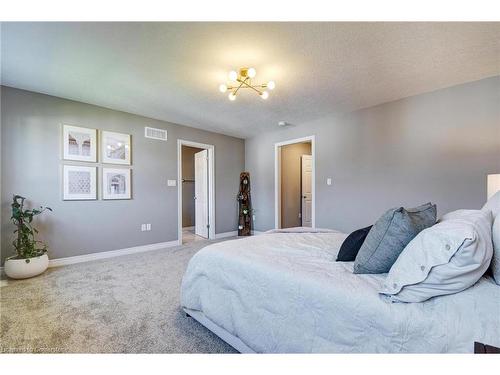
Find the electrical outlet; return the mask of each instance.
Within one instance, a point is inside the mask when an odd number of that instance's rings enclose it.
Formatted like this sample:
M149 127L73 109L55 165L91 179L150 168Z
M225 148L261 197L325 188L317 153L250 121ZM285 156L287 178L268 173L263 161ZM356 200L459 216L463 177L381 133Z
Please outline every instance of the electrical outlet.
M151 231L151 224L147 223L149 224L146 224L146 229L147 231Z
M147 229L147 228L146 224L141 224L141 231L146 231Z
M178 181L174 180L167 180L167 186L171 187L175 187L176 186L176 182Z
M327 185L330 185L328 186L332 185L332 179L331 178L327 178L327 182L326 180Z

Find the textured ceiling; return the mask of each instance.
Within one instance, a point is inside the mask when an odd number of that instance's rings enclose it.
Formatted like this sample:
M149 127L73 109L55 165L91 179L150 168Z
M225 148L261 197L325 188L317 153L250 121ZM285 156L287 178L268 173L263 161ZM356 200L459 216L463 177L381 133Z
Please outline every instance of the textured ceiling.
M244 138L275 128L281 120L297 125L336 113L362 108L441 88L500 74L500 23L2 23L1 83L5 85L66 98ZM234 103L218 91L218 85L226 80L227 72L242 66L256 67L258 81L275 80L277 87L266 102L250 91L242 92Z

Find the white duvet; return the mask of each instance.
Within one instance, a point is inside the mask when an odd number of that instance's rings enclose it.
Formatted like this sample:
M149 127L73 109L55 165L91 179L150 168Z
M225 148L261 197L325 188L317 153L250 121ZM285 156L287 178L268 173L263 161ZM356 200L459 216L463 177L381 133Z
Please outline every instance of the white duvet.
M213 244L201 250L191 259L182 283L181 302L183 307L201 312L211 321L240 339L254 351L270 353L277 352L295 353L324 352L336 353L343 352L472 352L474 340L500 347L500 287L490 278L484 277L474 286L457 294L435 298L422 303L388 303L379 296L378 292L385 275L356 275L352 273L352 263L335 262L336 254L347 235L337 232L324 233L272 233Z

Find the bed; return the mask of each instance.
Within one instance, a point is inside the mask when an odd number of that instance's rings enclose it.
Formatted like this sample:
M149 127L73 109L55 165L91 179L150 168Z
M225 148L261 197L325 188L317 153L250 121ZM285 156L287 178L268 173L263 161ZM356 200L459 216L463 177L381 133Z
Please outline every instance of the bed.
M385 275L356 275L352 273L352 262L335 262L337 252L347 235L336 231L321 231L309 234L306 230L292 230L288 232L275 231L261 235L212 244L199 251L190 261L182 282L181 293L181 304L186 313L212 331L239 351L246 353L388 353L401 352L410 353L473 352L475 341L500 347L500 287L488 276L484 277L472 287L457 294L434 298L422 303L388 303L378 293Z

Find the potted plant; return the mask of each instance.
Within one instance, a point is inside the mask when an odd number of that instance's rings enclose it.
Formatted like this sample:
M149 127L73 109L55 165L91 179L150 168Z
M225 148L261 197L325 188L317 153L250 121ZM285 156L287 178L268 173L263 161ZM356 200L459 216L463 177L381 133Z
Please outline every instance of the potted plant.
M47 246L40 241L35 240L35 233L39 233L32 225L33 218L46 210L53 211L48 207L41 207L38 209L25 209L24 204L25 198L15 194L13 197L11 221L18 227L14 232L17 236L13 243L16 254L6 259L5 264L5 272L7 276L16 279L22 279L32 277L43 273L48 267Z

